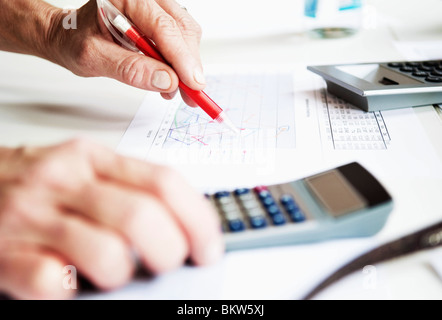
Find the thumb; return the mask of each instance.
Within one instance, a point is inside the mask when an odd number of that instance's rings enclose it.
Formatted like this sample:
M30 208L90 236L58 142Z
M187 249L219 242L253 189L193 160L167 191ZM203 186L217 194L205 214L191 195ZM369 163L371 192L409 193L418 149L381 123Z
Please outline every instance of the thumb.
M96 74L112 78L124 83L141 89L165 93L175 92L178 87L178 77L171 67L161 62L138 53L132 52L112 42L104 41L96 49L99 56L94 67Z

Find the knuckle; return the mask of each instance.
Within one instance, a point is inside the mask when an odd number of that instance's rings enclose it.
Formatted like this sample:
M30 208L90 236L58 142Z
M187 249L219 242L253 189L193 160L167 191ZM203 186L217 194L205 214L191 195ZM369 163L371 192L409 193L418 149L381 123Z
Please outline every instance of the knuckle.
M86 169L80 165L86 162L78 160L85 160L88 153L92 148L90 143L83 139L74 139L40 153L33 155L29 153L25 147L21 152L26 164L25 169L18 173L17 182L19 186L24 187L31 188L31 190L36 190L42 186L51 189L62 191L70 190L69 177L72 177L72 170L76 170L79 173L84 173L85 171L80 171L80 168ZM73 168L69 164L73 161L77 161L77 167ZM70 162L66 162L69 158ZM77 177L81 176L78 174Z
M15 193L9 192L9 193L3 196L2 199L0 209L3 213L11 213L9 214L20 213L26 211L23 205L23 199Z
M96 57L96 45L94 41L88 38L82 41L81 41L76 50L75 55L75 62L78 67L73 69L73 71L76 75L83 76L91 76L95 74L94 70L95 66L94 62Z
M9 192L3 195L0 204L0 213L1 223L2 229L6 228L6 232L17 235L22 231L26 230L35 225L38 219L35 215L33 211L28 204L30 202L24 201L27 195L17 192Z
M155 18L154 23L154 27L155 33L159 33L171 36L175 36L179 34L179 30L178 26L177 21L167 14L161 13Z
M64 184L64 180L63 178L67 169L62 161L58 161L56 157L51 157L51 156L36 162L32 164L24 174L23 179L31 184L36 184L49 186L57 188L61 188Z
M182 32L184 35L194 37L200 40L202 35L202 29L200 25L190 16L186 14L182 16L178 19L178 23Z
M203 33L202 27L198 24L196 24L195 29L195 31L194 31L198 39L201 40Z
M36 158L36 148L27 146L24 146L16 148L15 153L15 157L18 161L17 162L21 160L19 159L32 159Z
M42 228L47 239L52 239L49 241L53 241L59 243L65 243L68 239L70 235L70 229L66 223L63 219L48 219L47 223L45 224L43 228Z
M117 69L117 74L121 77L123 82L130 84L134 86L139 87L145 84L145 78L151 78L147 76L145 68L141 67L145 65L142 62L143 57L137 57L131 56L126 58L118 64Z
M84 154L89 152L93 147L92 143L84 138L74 138L64 143L63 146L69 150L69 151Z

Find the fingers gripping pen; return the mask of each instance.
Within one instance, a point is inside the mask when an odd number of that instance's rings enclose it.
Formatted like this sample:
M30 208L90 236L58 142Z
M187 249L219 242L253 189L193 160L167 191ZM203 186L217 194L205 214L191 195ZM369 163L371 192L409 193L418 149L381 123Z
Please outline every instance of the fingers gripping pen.
M148 56L169 65L159 52L153 42L144 36L136 26L130 21L116 8L107 0L97 0L98 7L103 20L109 30L116 39L124 46L128 49L134 51L139 51ZM182 90L215 121L224 125L237 134L239 131L221 108L202 90L194 90L190 88L181 81L179 81L179 88Z

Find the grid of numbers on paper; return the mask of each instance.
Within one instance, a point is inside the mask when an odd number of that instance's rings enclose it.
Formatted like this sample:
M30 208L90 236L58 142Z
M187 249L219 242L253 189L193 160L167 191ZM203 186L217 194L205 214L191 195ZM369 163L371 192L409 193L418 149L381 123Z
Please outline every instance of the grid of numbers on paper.
M324 89L323 94L323 107L323 117L328 141L333 144L333 148L337 150L372 150L387 149L390 139L389 133L381 112L365 112L354 107L333 95L328 95Z

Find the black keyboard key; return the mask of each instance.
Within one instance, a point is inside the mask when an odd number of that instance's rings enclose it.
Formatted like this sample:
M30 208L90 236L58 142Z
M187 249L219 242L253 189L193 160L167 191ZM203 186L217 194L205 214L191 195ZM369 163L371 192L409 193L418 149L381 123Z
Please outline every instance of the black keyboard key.
M405 67L401 67L399 70L402 72L404 72L411 73L415 71L415 68L414 68L410 66L403 66Z
M425 80L428 82L438 83L442 83L442 77L432 76L428 76Z
M424 66L435 67L439 65L439 61L425 61L422 63Z
M389 63L388 62L388 66L392 68L398 68L403 67L403 63L393 62Z
M421 71L430 72L434 70L434 67L432 66L422 65L416 68L419 68L417 69Z
M413 72L412 75L416 77L421 77L423 78L428 76L428 72L420 71L415 71L417 72Z
M407 66L416 68L416 67L420 66L420 63L418 62L407 62L405 65Z

